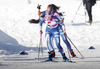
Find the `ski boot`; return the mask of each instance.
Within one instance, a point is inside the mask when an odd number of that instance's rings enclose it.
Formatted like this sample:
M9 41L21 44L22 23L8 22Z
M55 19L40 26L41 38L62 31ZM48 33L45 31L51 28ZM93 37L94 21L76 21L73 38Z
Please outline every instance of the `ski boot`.
M47 58L46 62L47 61L52 61L52 58Z
M85 21L88 23L92 23L92 21L90 19L89 21Z
M74 54L73 50L71 50L70 53L72 56L72 57L76 57L75 52Z
M65 52L62 56L63 58L64 63L65 62L69 62L69 59L65 56Z
M54 50L50 52L48 52L49 58L48 56L47 61L52 61L52 58L56 57L55 56L55 51Z
M56 57L55 56L55 51L53 50L52 52L51 50L52 58Z
M92 22L91 20L85 22L90 23L91 26Z

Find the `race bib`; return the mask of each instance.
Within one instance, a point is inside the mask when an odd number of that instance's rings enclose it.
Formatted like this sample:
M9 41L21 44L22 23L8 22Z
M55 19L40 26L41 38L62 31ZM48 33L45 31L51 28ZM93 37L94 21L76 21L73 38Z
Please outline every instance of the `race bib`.
M57 23L54 21L46 21L47 25L51 27L53 27L57 26Z

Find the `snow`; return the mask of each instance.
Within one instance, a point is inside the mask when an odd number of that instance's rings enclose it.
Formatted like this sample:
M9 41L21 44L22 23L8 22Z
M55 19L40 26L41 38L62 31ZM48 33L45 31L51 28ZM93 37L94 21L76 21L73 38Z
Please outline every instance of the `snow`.
M83 0L64 0L62 1L54 0L55 1L47 0L7 0L0 0L0 69L23 69L33 69L31 68L38 69L55 69L55 68L59 69L63 68L64 69L68 68L69 69L99 69L100 67L100 47L99 49L100 41L99 43L100 39L100 17L99 13L100 11L99 9L100 5L100 1L97 1L97 3L94 7L93 5L93 12L92 10L93 16L93 21L92 25L85 23L84 8L84 7L85 6L81 5L79 10L76 15L74 20L72 24L71 22L72 20L77 11L79 6L82 1ZM68 36L79 50L85 58L86 59L80 59L72 58L71 60L76 62L77 63L72 63L62 62L62 59L60 53L59 53L57 48L54 45L56 52L56 57L54 60L60 61L58 62L40 62L46 59L47 58L44 58L48 56L46 48L45 35L45 24L42 26L44 26L43 30L42 45L44 50L43 51L43 58L41 52L40 54L40 60L36 59L38 58L38 54L39 38L39 25L37 24L31 24L27 21L30 19L38 19L39 17L37 14L38 9L36 8L38 4L40 4L42 5L41 10L42 11L46 10L48 4L53 4L51 3L58 5L56 6L60 6L60 8L59 12L65 12L64 15L67 15L63 17L65 18L64 22L66 26L66 31ZM67 56L68 57L67 51L68 52L66 47L61 38L61 44ZM20 55L18 54L22 51L24 51L28 52L28 55ZM74 47L72 44L73 51L74 50L77 55L77 56L81 57L80 55ZM92 46L96 49L91 50L87 49ZM86 17L86 20L88 20L88 14ZM31 2L30 5L28 1L32 1Z

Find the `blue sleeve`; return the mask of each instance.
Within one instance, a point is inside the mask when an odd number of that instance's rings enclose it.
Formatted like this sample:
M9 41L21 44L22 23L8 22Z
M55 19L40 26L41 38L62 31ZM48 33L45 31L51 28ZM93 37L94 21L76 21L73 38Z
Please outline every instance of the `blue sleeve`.
M54 16L60 20L61 19L63 18L58 14L60 13L57 12L53 14L55 15Z
M43 17L42 20L40 21L40 25L41 27L44 22L45 21Z
M40 12L43 14L41 15L45 15L46 11Z
M64 28L65 26L65 24L64 23L60 21L59 24L63 26Z

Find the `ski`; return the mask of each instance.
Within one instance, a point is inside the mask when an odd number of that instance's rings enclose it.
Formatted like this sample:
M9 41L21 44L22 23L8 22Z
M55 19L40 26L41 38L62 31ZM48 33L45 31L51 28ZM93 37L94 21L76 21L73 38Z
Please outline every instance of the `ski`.
M39 58L40 62L67 62L63 60L62 61L58 60L54 60L50 61L44 60L48 58L47 57L43 57L45 58ZM74 61L68 61L68 63L77 63ZM55 57L57 59L61 57ZM38 58L35 58L36 61Z
M45 60L40 62L60 62L55 60L50 61Z
M74 61L68 61L71 63L77 63Z
M43 62L67 62L65 61L60 61L54 60L50 61L44 60L46 61L40 61ZM73 61L72 61L68 61L68 63L77 63Z
M83 59L85 58L75 57L78 59Z
M69 57L72 58L83 59L85 58L77 57Z

